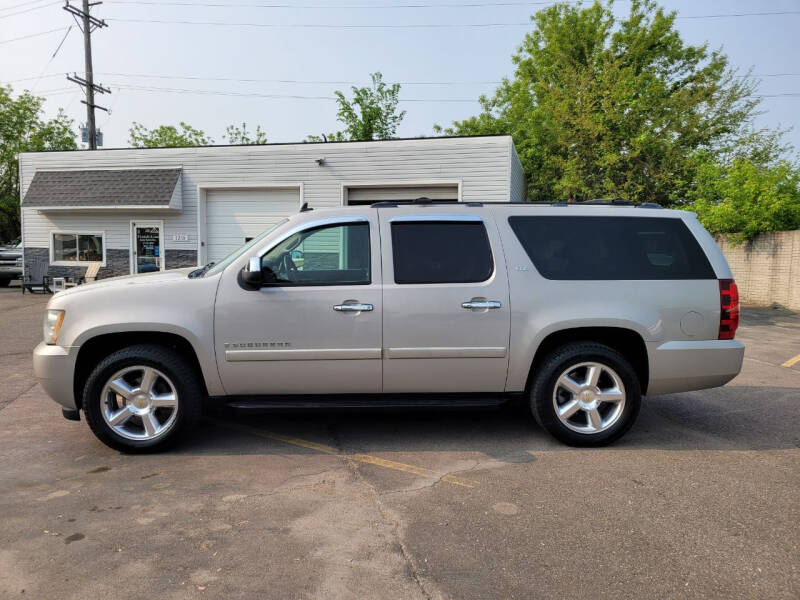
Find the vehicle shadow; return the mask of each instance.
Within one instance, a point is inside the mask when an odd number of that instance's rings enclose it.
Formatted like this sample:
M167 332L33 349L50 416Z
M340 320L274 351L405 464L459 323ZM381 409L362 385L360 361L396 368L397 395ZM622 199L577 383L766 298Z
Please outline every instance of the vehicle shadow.
M746 326L751 326L762 327L779 325L785 327L795 327L800 328L800 315L790 310L780 306L772 307L765 307L745 306L741 308L741 325Z
M321 444L342 454L356 453L477 452L502 462L513 463L534 461L536 452L575 451L554 440L533 421L523 404L519 402L495 408L446 410L375 409L258 413L215 411L205 417L194 436L171 452L188 455L320 453L319 450L282 441L279 437L290 437L302 442ZM629 433L608 449L613 450L713 450L728 451L793 449L800 447L800 388L730 386L711 390L645 398L637 423Z

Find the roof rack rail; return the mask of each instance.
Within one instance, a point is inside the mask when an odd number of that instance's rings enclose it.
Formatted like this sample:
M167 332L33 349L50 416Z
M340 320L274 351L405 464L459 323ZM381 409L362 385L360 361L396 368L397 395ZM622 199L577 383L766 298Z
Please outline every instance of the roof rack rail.
M427 198L420 198L410 202L384 201L373 202L370 206L374 208L395 208L399 206L453 206L480 207L488 205L496 205L539 206L564 207L575 206L613 206L652 209L663 209L659 203L652 202L636 203L622 199L603 199L574 202L559 201L553 202L542 202L514 201L508 202L496 201L488 201L484 202L476 201L456 202L443 200L438 201Z
M400 202L394 201L379 201L371 203L369 207L376 208L395 208L399 206L418 206L422 207L429 206L453 206L480 207L485 206L483 202L472 201L462 202L442 200L438 201L427 198L421 198L411 201L404 201Z
M625 207L659 209L663 208L659 203L651 202L636 203L622 198L612 198L610 199L594 199L576 202L570 204L581 206L585 205L614 206L621 206ZM570 203L561 202L559 203L553 203L554 206L569 206Z

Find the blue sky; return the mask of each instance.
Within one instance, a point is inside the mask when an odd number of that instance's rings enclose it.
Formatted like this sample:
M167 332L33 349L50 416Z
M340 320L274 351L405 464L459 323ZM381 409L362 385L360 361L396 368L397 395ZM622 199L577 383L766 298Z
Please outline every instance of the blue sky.
M366 83L370 72L380 70L388 82L404 82L401 95L407 115L398 132L402 136L431 135L433 123L447 124L478 112L477 96L493 91L496 80L513 72L510 57L530 26L371 28L363 25L525 23L541 3L516 0L319 0L176 0L168 1L107 0L92 11L110 24L93 35L95 80L113 89L111 96L98 96L97 102L113 109L111 115L97 112L106 147L124 147L132 120L151 126L183 120L205 131L220 144L227 123L260 124L272 142L299 141L309 134L337 130L335 101L328 99L336 89L349 89L347 82ZM796 127L800 106L800 75L770 76L765 75L800 73L797 46L800 29L800 14L696 19L690 17L715 14L800 11L800 0L663 0L663 6L679 11L678 26L686 41L723 49L743 74L749 69L762 77L760 94L798 94L765 98L760 126ZM74 26L54 60L50 58L64 35L64 30L0 45L0 82L12 81L15 90L27 88L47 97L46 111L51 115L61 106L79 123L85 121L85 108L76 87L64 80L64 72L83 71L82 35ZM0 41L72 25L72 18L54 0L0 0ZM271 26L226 26L153 23L158 20L227 23L257 23ZM795 127L787 138L800 149L800 129ZM625 14L630 3L618 0L614 12ZM383 7L419 5L474 4L483 6ZM163 88L215 93L169 92ZM219 78L259 80L255 81L223 81Z

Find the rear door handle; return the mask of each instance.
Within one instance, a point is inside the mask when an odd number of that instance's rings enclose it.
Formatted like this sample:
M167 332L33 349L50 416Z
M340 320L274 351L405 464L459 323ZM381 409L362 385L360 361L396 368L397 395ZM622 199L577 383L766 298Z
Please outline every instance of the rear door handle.
M502 306L500 301L488 300L472 300L470 301L464 302L461 304L462 308L467 309L498 309Z
M372 311L375 307L371 304L351 303L353 304L342 304L334 305L333 310L339 312L353 312Z

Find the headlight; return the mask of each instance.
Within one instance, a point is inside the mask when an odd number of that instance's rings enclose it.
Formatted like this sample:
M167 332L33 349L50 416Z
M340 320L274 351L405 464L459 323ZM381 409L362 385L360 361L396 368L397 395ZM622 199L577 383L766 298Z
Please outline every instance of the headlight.
M44 340L46 344L51 345L56 344L58 336L65 314L63 310L54 310L50 309L45 312L43 327Z

